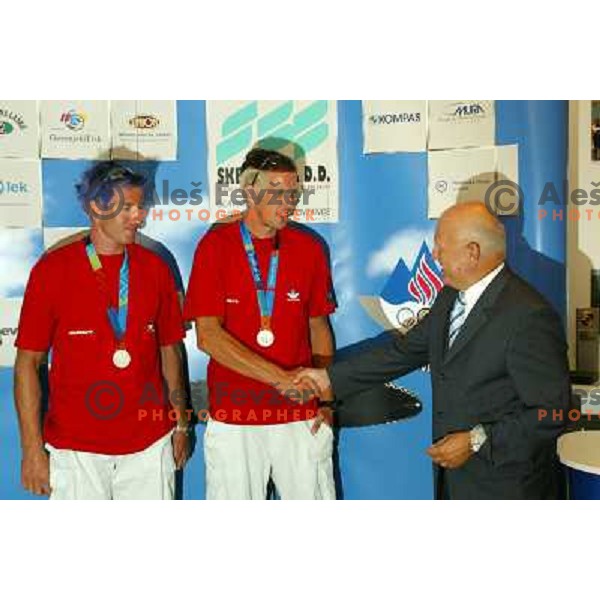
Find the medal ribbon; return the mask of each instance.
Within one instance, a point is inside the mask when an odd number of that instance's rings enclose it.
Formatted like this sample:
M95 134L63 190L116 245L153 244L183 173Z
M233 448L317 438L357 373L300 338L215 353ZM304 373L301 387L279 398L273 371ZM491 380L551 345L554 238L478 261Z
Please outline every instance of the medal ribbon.
M244 248L248 258L255 285L261 318L261 329L272 330L270 325L273 312L277 276L279 261L279 245L277 236L275 242L275 249L271 252L267 281L267 287L265 288L258 263L257 257L250 233L243 220L240 225Z
M117 341L121 341L125 333L127 320L128 308L129 280L129 260L127 251L125 248L125 255L120 269L118 309L116 309L110 305L110 297L106 280L106 276L99 257L89 237L86 241L86 252L91 266L97 279L99 287L106 299L108 319Z

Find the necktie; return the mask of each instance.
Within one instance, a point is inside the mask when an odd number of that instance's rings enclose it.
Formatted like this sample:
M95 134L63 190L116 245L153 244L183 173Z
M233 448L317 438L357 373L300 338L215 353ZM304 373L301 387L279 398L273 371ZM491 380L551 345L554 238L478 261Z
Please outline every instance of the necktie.
M448 339L448 348L450 348L458 335L464 323L466 315L466 302L464 292L460 290L450 315L450 319Z

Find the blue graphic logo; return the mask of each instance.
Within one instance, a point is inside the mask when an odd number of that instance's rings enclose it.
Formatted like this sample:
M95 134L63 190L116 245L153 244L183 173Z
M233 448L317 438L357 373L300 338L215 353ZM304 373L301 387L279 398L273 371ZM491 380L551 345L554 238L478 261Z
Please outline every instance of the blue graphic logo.
M441 272L426 243L423 242L413 266L409 269L403 258L400 259L385 285L379 297L361 297L361 303L370 316L385 329L393 328L406 332L416 325L429 311L438 294L444 285Z
M247 152L251 147L254 140L267 137L293 142L302 149L304 153L308 153L318 147L325 142L329 134L329 128L325 120L328 112L328 101L314 101L299 111L294 113L294 101L287 101L277 106L265 113L259 113L258 101L249 102L230 115L223 121L220 132L221 138L216 148L216 159L218 165L222 165L237 155ZM278 151L281 147L272 147L267 149ZM295 155L295 159L302 158Z

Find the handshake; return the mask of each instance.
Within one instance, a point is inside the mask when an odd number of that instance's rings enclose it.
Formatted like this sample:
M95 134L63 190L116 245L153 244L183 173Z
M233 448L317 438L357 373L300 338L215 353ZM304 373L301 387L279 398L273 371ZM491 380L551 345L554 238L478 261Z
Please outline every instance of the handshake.
M299 368L292 371L287 371L281 381L275 386L281 394L290 400L301 403L307 402L317 397L323 402L333 402L333 397L330 379L325 369L307 368Z

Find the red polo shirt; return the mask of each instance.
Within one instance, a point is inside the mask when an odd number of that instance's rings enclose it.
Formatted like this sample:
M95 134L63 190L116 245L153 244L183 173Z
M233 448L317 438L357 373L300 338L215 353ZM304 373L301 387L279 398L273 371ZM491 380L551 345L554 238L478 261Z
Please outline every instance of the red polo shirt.
M239 222L216 225L203 236L196 250L184 310L185 320L191 320L203 316L217 316L223 319L223 328L252 351L269 361L287 370L311 365L312 356L310 338L309 318L330 315L335 309L335 304L328 261L321 241L309 230L290 224L279 232L279 265L272 322L275 340L272 346L265 348L258 345L256 336L260 328L260 315L254 281L242 241ZM207 377L211 418L216 420L240 424L265 424L282 423L313 418L316 413L316 401L301 405L279 393L274 387L238 373L211 358L208 367ZM266 282L274 238L262 239L252 238L262 276Z
M100 292L81 240L43 256L32 270L26 290L15 345L22 350L51 351L49 408L44 421L44 439L54 447L107 454L128 454L144 449L169 431L174 423L168 417L169 404L162 382L159 347L179 343L184 337L180 307L173 277L163 260L153 252L135 244L128 246L130 268L128 317L124 343L133 360L127 369L119 369L113 365L112 358L115 348L115 339L106 314L106 302ZM120 267L123 259L122 255L100 255L113 305L117 304Z

